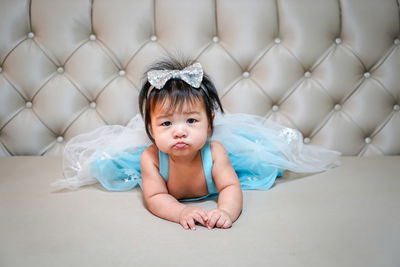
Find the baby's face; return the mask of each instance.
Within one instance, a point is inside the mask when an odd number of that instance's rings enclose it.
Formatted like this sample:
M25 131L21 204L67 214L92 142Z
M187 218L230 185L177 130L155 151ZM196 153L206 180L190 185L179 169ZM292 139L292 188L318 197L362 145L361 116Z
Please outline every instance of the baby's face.
M184 104L182 108L177 108L173 110L165 108L166 105L157 104L151 114L151 125L152 135L158 148L165 153L176 157L189 156L198 151L203 147L211 130L204 105L201 101L196 101L192 104L188 103Z

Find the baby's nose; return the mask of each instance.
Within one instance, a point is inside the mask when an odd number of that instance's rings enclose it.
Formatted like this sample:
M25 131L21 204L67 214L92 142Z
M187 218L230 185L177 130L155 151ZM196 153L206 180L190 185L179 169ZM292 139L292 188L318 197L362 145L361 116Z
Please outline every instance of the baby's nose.
M174 136L175 138L179 138L186 137L187 135L186 127L183 125L178 124L178 126L177 124L174 130Z

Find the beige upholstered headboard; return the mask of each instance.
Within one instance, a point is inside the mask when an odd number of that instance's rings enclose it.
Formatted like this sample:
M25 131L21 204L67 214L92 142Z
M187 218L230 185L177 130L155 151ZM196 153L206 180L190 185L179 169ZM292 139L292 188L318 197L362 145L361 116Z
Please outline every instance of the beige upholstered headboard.
M393 0L112 0L0 0L0 155L59 155L67 141L76 135L106 124L126 124L138 111L137 97L144 68L155 60L169 53L186 55L198 60L216 84L225 109L232 113L243 112L257 114L298 129L303 133L305 142L338 150L347 155L387 155L400 154L400 38L399 1Z

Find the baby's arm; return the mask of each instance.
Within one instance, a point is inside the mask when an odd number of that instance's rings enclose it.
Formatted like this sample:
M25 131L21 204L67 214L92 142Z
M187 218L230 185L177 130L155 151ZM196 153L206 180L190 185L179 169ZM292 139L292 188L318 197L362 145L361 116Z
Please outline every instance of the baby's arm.
M208 218L206 213L202 208L187 206L177 201L173 196L169 194L165 183L159 172L155 159L158 159L158 151L153 144L144 151L141 157L141 167L142 183L144 200L150 212L159 217L174 222L179 223L186 229L190 229L195 230L195 223L198 222L203 225L205 225Z
M228 155L224 147L219 142L211 142L211 148L213 163L212 175L217 188L219 192L218 204L218 208L211 211L208 214L209 219L207 224L209 228L213 228L215 226L221 228L229 228L232 224L239 216L242 210L242 193L240 184L237 176L232 166Z

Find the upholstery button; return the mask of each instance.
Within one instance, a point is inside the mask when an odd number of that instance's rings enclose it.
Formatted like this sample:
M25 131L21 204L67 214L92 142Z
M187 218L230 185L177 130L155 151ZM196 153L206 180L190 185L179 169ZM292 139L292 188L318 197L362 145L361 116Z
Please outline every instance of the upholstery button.
M61 143L62 141L63 143L64 139L62 136L58 136L57 138L57 142Z
M309 137L305 137L307 138L303 138L305 139L303 140L305 144L309 144L311 141Z
M96 107L96 102L91 102L89 106L91 107L89 108L95 109Z
M32 106L32 102L28 101L27 101L25 105L27 109L28 108L31 108Z
M58 73L62 74L64 72L64 68L62 67L58 67L57 70Z
M28 38L33 39L35 36L36 35L32 32L29 32L28 34Z
M277 44L280 44L281 43L281 39L279 38L275 38L274 42Z
M244 78L248 78L250 75L250 73L246 71L245 72L244 71L242 75Z
M154 42L157 41L157 36L153 35L150 37L150 40Z
M336 38L335 40L336 44L341 44L342 42L341 38Z
M273 111L275 112L279 111L279 106L277 105L273 105L272 108Z
M309 78L311 77L311 73L308 71L304 73L304 77Z
M89 38L91 41L95 41L96 39L96 35L92 34L89 36Z
M393 107L394 112L395 111L399 111L400 110L400 106L397 104L396 103Z
M219 37L218 36L214 36L212 39L212 40L214 43L218 43L219 41Z
M340 111L342 108L343 107L339 104L336 104L334 107L334 108L336 111Z
M399 39L395 39L394 42L395 45L400 45L400 40Z
M120 70L119 72L119 76L124 76L126 74L125 70Z
M366 144L370 144L372 141L373 140L369 137L366 137L364 140Z
M364 75L365 78L369 78L370 77L370 73L369 72L365 72Z

